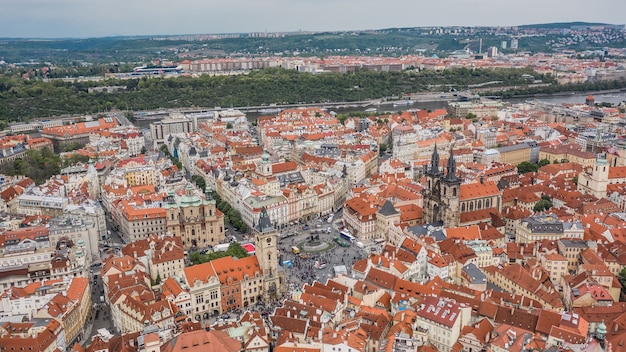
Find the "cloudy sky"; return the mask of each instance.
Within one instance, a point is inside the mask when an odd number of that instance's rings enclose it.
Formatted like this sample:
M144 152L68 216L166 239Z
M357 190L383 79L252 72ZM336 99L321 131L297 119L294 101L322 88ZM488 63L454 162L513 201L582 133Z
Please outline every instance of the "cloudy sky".
M322 31L400 27L467 25L513 25L552 22L580 21L622 24L626 21L626 0L599 0L591 1L569 0L323 0L95 0L0 0L0 37L94 37L120 35L141 35L295 31L299 30Z

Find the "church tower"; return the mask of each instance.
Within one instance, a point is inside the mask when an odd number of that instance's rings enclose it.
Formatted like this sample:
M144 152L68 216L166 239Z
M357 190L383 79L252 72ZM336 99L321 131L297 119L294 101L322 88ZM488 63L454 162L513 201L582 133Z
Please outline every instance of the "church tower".
M252 231L255 237L256 255L263 274L263 300L267 302L270 301L280 299L285 291L285 283L284 270L279 272L278 267L277 232L271 222L269 216L265 207L262 207L258 224L253 227Z
M434 223L442 220L440 213L441 213L440 194L440 180L443 175L439 167L439 163L440 161L437 149L436 143L431 158L430 167L425 166L424 172L427 182L426 187L423 192L423 220L427 223Z
M86 176L88 184L88 190L90 197L94 200L100 199L100 184L98 175L92 159L90 159L88 165L88 170Z
M443 210L442 219L445 227L458 227L460 220L460 191L461 179L456 176L456 162L454 159L453 150L451 145L447 167L447 172L445 176L442 180L441 193L440 199L441 203L441 207Z
M579 191L585 194L590 194L598 198L602 198L606 196L606 193L609 182L609 166L604 153L600 153L596 158L596 161L591 172L584 172L578 175L578 191Z
M270 156L266 149L264 149L261 162L257 166L257 171L256 169L257 174L258 174L263 177L268 177L272 175L272 165L270 162Z

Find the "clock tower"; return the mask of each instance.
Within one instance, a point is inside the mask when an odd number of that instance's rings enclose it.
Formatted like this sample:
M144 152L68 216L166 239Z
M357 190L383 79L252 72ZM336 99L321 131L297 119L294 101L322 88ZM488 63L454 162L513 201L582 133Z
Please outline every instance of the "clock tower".
M285 291L285 278L284 271L280 270L278 266L277 232L270 220L269 216L265 207L262 207L258 224L251 229L255 237L256 251L256 256L263 273L263 297L264 301L270 301L280 299Z

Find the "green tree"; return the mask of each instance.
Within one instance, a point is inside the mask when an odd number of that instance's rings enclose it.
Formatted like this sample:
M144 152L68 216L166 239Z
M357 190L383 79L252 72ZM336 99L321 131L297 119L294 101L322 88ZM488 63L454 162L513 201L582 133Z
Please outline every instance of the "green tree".
M206 187L206 183L203 177L199 175L195 174L197 175L192 175L191 180L202 190L204 190Z
M233 126L231 122L228 122L226 125L226 129L233 129Z
M68 152L80 149L81 148L82 148L81 144L75 142L66 146L64 149L65 152Z
M74 153L74 154L64 157L62 165L64 168L67 167L75 165L79 163L84 163L82 164L89 162L90 158L86 155L78 154Z
M538 165L535 164L527 161L524 161L517 165L518 173L520 174L524 174L530 172L536 172L538 169Z
M23 157L18 159L14 160L10 167L6 171L7 174L12 176L17 175L24 175L31 178L36 184L40 184L46 181L52 176L60 173L61 163L60 157L47 147L45 147L40 150L31 149L27 151Z
M156 279L152 281L152 286L156 286L161 284L162 279L160 275L160 273L158 273Z
M232 242L229 246L228 250L226 251L228 255L239 258L244 258L249 256L248 252L242 247L240 243L236 242Z
M141 154L146 154L147 150L145 146L142 146L140 153Z
M626 268L625 268L621 270L618 276L618 279L620 283L621 283L623 288L626 287Z
M542 159L540 160L539 160L537 164L539 168L550 164L550 161L547 159Z
M553 206L552 202L546 199L542 199L536 203L533 209L536 212L541 212L549 209Z
M572 182L576 185L578 185L578 176L575 176L572 178Z

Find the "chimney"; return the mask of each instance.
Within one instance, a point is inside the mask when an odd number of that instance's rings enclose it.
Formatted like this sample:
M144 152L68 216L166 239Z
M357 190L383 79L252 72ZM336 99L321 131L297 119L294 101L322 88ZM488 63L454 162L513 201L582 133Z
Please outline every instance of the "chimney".
M480 175L480 183L483 184L484 184L484 175Z

